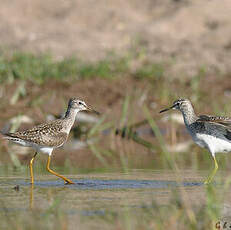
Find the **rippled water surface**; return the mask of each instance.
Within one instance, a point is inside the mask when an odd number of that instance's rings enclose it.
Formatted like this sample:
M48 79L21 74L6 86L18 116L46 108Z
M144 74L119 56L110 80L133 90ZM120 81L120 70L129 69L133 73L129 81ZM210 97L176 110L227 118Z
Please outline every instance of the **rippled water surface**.
M200 204L204 202L205 189L203 183L204 175L196 174L190 171L181 172L184 177L180 178L172 172L160 171L145 171L139 170L128 173L104 173L81 175L80 176L68 175L67 177L73 180L76 183L72 185L64 185L63 181L54 177L49 175L37 176L33 188L30 184L29 178L13 177L4 177L0 178L0 200L1 206L0 211L2 215L7 213L10 218L16 214L21 212L22 224L24 224L24 216L37 216L33 213L39 213L39 218L46 216L52 215L53 220L61 217L60 223L65 222L69 229L75 229L76 224L86 229L92 229L100 222L103 228L108 229L109 225L113 229L110 221L128 210L132 210L138 215L145 208L154 208L157 200L159 205L167 205L172 196L173 190L183 190L183 195L194 203Z

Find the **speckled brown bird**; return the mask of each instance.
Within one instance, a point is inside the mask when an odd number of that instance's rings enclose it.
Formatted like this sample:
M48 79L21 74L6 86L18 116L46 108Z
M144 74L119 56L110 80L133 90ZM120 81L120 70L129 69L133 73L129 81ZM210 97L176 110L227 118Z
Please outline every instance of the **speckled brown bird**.
M28 130L15 132L16 133L9 133L3 134L3 137L8 140L12 141L17 144L35 149L35 153L33 157L30 162L30 166L31 184L35 183L34 182L33 171L33 163L36 156L39 151L43 153L48 154L47 169L49 172L61 178L68 184L73 184L73 182L65 177L57 173L50 169L50 163L52 151L57 148L63 145L66 141L68 137L70 131L74 123L76 114L80 111L88 110L97 113L99 113L87 106L85 102L74 98L69 100L68 107L66 113L64 117L47 123L41 124L32 128Z

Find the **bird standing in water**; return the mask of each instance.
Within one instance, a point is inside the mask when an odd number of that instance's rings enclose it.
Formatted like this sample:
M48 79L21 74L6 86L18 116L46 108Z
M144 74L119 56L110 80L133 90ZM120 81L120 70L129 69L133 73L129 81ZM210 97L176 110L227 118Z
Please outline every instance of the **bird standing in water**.
M50 169L50 164L52 152L55 148L62 146L66 141L73 125L75 120L76 114L80 111L88 110L97 113L99 113L92 109L83 101L73 98L69 100L67 111L64 118L58 119L47 123L41 124L32 128L28 130L15 132L16 133L9 133L3 134L4 138L13 142L20 145L27 147L32 147L35 151L34 155L30 162L30 168L31 184L34 184L33 167L33 163L36 156L38 152L48 154L48 159L46 167L49 172L61 178L68 184L75 184L71 180L57 173Z
M194 111L193 107L191 103L188 99L180 99L175 101L171 107L160 111L160 113L167 111L171 109L177 109L182 113L184 120L185 125L188 131L192 137L193 141L201 147L206 148L211 154L213 158L214 162L214 169L207 179L204 183L207 184L211 182L218 169L218 164L215 157L216 153L221 152L227 152L231 151L231 118L229 117L212 116L204 115L197 116Z

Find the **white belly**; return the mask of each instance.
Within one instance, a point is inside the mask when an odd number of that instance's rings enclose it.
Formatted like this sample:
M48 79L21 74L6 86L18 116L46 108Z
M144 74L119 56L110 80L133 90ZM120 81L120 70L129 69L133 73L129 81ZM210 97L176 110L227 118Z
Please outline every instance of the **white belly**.
M37 146L36 151L47 154L50 156L52 154L53 148L49 147L38 147Z
M214 154L218 152L230 152L231 150L231 142L223 140L224 139L217 138L213 136L204 134L196 134L193 138L196 143L197 144L202 147L208 148L211 153Z

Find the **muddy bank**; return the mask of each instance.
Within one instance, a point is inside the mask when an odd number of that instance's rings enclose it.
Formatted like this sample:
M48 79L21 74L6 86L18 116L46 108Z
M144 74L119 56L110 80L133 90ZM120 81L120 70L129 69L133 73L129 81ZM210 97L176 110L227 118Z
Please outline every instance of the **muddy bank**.
M33 0L35 1L21 0L23 1L2 1L0 12L1 19L0 26L0 38L1 46L10 50L18 50L31 51L37 53L51 51L58 59L68 56L76 55L88 61L102 59L109 52L113 51L119 55L124 55L130 50L138 52L138 58L134 62L134 67L148 60L155 62L167 63L167 69L170 76L180 77L193 76L201 69L211 73L230 72L230 55L231 34L230 30L231 20L229 11L231 4L229 0L212 1L208 0L199 0L195 1L185 0L176 1L170 0L146 0L141 2L136 0L121 1L115 0L109 2L102 0L95 2L91 0L83 1L79 0L57 1L52 0L46 1Z

